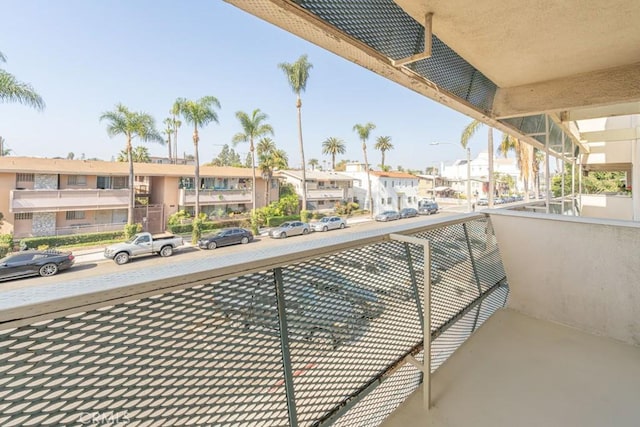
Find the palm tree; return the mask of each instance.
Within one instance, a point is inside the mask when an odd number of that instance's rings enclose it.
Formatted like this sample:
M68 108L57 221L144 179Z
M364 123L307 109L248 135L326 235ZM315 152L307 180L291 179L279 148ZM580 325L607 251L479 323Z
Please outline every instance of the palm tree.
M174 133L173 144L173 158L175 163L177 164L178 154L177 148L178 136L178 128L181 127L182 123L178 118L180 114L180 103L181 99L177 99L174 103L170 111L172 121L171 124L173 128Z
M365 170L367 175L368 189L368 196L369 202L370 216L373 217L373 204L372 195L370 174L366 148L366 142L370 135L371 130L375 129L375 124L369 122L364 125L358 124L354 125L353 130L357 132L359 137L362 142L362 148L364 156Z
M493 153L493 128L488 125L488 137L487 141L488 147L488 176L489 180L488 199L488 206L493 207L494 194ZM464 149L466 149L469 141L476 132L484 123L477 120L473 120L464 129L461 136L461 144ZM468 177L469 180L472 177Z
M309 160L308 163L312 170L315 170L316 168L319 164L319 160L314 158L313 158Z
M260 155L271 152L277 149L274 141L270 138L268 137L264 137L259 140L256 146L256 151L258 156L262 156Z
M277 169L286 169L288 166L288 158L286 153L284 150L275 148L275 144L273 148L267 151L263 151L258 153L259 161L259 167L261 174L265 179L265 183L266 191L265 190L267 205L270 200L270 182L273 176L273 172ZM268 139L267 137L262 139Z
M382 156L381 166L383 170L385 166L385 153L390 150L394 148L391 142L391 136L379 136L376 141L377 141L374 147L375 149L380 151Z
M343 140L335 137L328 137L322 144L322 154L331 155L332 161L332 170L335 170L335 159L337 154L346 154L346 146Z
M149 151L147 147L141 146L137 146L132 148L132 158L134 163L150 163L151 161ZM127 151L123 150L118 153L117 160L119 162L124 162L128 161Z
M302 171L302 209L307 210L307 195L306 176L304 150L301 119L301 108L302 104L301 100L300 93L305 91L307 82L309 75L309 71L313 66L307 59L307 55L305 54L300 56L298 60L292 64L286 63L281 63L277 65L285 74L292 90L296 95L297 99L296 104L298 120L299 148L300 148Z
M172 144L171 140L174 133L173 120L172 118L167 118L162 122L166 125L165 126L164 130L162 131L166 136L167 137L166 141L168 148L168 154L169 154L168 158L170 163L174 163L172 161L173 153L172 148Z
M273 135L273 129L270 124L262 123L269 117L258 109L254 109L250 117L247 113L240 111L236 112L236 116L240 122L243 132L235 134L232 139L234 146L241 142L249 142L249 154L251 157L252 179L252 214L256 208L256 169L254 140L261 137L269 134Z
M127 107L122 104L118 104L113 111L104 112L100 117L100 121L107 121L107 132L110 137L121 135L126 136L126 145L125 149L129 165L129 191L130 193L128 211L128 225L133 224L133 210L135 205L134 182L134 174L132 140L136 137L145 142L152 141L162 143L164 142L160 134L155 127L155 121L151 115L143 112L136 112L130 111Z
M13 150L5 146L5 144L6 140L2 137L0 135L0 156L8 156ZM0 54L1 56L1 52Z
M0 69L0 103L19 103L42 111L45 107L45 104L41 96L37 94L31 85L29 84L18 81L13 75L2 69ZM6 58L0 51L0 63L6 63Z
M523 181L525 193L525 200L529 202L529 180L532 173L532 163L533 147L528 144L522 142L518 139L507 134L503 134L503 138L497 150L499 154L501 154L506 158L509 152L511 151L515 152L517 164L517 166L520 172L520 178Z
M185 122L194 126L193 138L194 150L194 175L195 199L194 218L198 218L200 213L199 194L200 185L199 162L199 152L198 148L199 140L199 129L212 122L218 123L218 117L215 108L222 108L217 98L213 96L205 96L197 100L189 100L178 98L174 104L173 111L177 111L183 118Z

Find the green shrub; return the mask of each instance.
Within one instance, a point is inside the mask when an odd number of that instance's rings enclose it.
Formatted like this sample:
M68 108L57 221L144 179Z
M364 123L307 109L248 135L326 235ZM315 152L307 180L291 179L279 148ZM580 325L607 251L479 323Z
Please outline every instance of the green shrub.
M336 203L335 208L335 210L336 214L341 215L350 215L354 213L359 209L359 207L358 203L342 201L343 202Z
M221 228L230 227L243 227L247 228L249 227L247 219L227 219L229 220L211 221L205 221L199 220L202 222L199 226L201 232L205 232ZM169 225L168 228L169 231L174 234L193 234L193 223L188 224L181 224Z
M184 224L182 223L186 220L190 220L191 219L191 215L187 212L185 210L181 210L169 216L168 220L168 224L171 225L177 225Z
M127 240L131 238L137 233L141 232L142 230L142 225L140 224L126 224L124 227L124 236Z
M20 240L20 245L30 248L35 248L46 245L48 247L72 246L76 245L113 240L120 240L124 239L124 231L114 231L112 232L105 232L85 234L79 234L60 236L45 236L24 238Z
M276 227L283 223L287 221L300 220L300 216L298 215L286 215L288 216L284 216L272 217L267 219L266 224L269 227Z
M0 243L0 258L4 257L5 256L12 251L12 244Z
M314 212L312 216L313 221L314 220L318 220L323 218L327 215L326 214L318 212Z
M199 239L201 238L202 234L203 222L201 218L197 218L195 219L194 219L191 225L192 225L192 239L191 237L192 244L196 245Z
M311 214L308 210L302 210L300 213L300 220L303 222L309 222L309 221Z

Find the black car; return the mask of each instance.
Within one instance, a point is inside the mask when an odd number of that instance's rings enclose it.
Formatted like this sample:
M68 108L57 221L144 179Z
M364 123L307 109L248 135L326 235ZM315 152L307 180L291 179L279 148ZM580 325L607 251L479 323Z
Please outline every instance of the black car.
M218 247L236 244L246 244L252 241L254 237L251 231L237 227L229 228L222 229L216 233L205 236L198 240L198 247L205 249L214 249Z
M70 268L75 263L75 258L71 252L65 252L49 250L44 251L36 250L28 250L14 253L0 259L0 279L4 280L24 276L38 275L43 276L52 276L62 270Z
M380 316L384 310L384 304L373 291L356 285L348 278L339 272L318 266L297 270L283 270L283 279L285 283L285 299L289 339L318 343L323 346L327 345L332 348L355 341L366 332L370 321ZM265 275L264 279L243 282L242 284L222 281L214 290L214 301L227 318L241 322L246 328L255 329L268 334L278 334L279 328L277 313L277 304L273 280Z
M403 208L400 212L400 218L406 218L415 217L418 215L418 211L414 208Z

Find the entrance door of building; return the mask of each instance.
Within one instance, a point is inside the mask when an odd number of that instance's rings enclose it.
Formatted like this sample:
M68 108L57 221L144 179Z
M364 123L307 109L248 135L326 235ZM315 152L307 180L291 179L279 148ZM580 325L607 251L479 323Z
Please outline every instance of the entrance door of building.
M164 207L162 204L156 205L137 206L134 211L134 219L135 223L143 224L143 231L147 231L153 234L156 233L161 233L165 231L164 216Z

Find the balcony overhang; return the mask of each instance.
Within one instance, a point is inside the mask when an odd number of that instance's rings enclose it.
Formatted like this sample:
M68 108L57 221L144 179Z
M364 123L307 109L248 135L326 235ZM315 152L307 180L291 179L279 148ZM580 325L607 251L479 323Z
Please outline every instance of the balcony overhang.
M103 190L14 190L10 191L10 212L15 213L42 212L57 212L77 210L94 210L117 209L127 209L129 201L129 190Z

